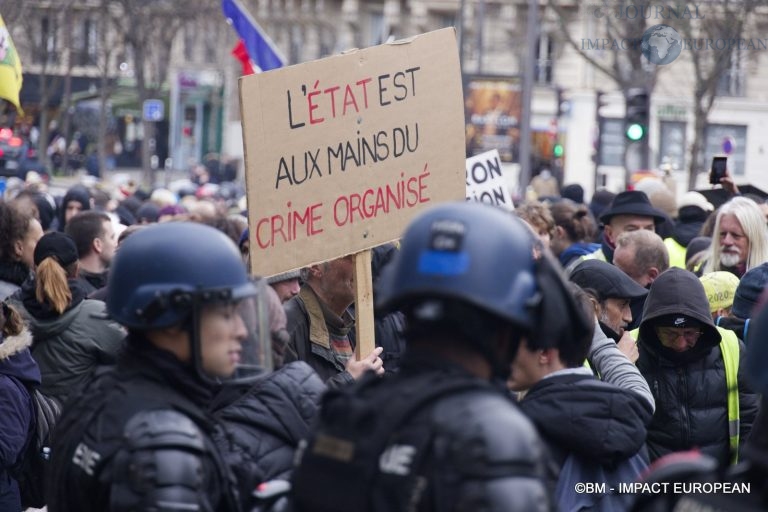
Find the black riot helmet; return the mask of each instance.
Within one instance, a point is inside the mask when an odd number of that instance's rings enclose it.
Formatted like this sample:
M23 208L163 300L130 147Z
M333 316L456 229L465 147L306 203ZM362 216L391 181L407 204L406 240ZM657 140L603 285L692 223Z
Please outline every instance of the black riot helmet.
M512 324L519 335L527 335L538 348L556 347L570 339L590 335L591 326L566 287L566 281L549 254L535 256L533 235L521 220L495 207L479 203L461 202L438 205L423 212L411 222L401 240L401 249L382 275L378 295L378 307L384 311L399 309L405 311L411 324L431 320L438 322L452 322L466 333L472 329L480 330L491 321ZM509 372L508 361L496 361L486 338L474 336L479 349L489 358L497 377L505 377Z
M201 224L185 222L169 222L150 226L139 231L124 241L111 264L107 297L107 309L111 317L132 331L146 331L178 326L185 328L189 334L192 363L198 375L205 380L212 381L223 376L209 375L205 370L202 358L201 315L206 307L231 306L233 321L244 321L246 334L233 379L245 379L257 376L271 369L271 349L266 318L266 310L260 300L259 288L264 286L263 280L255 281L248 276L237 248L229 238L218 230Z

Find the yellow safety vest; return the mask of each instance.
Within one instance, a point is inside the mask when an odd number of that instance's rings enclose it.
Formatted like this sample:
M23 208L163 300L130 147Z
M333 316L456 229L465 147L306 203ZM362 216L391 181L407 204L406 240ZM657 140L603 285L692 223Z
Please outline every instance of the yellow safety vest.
M590 254L583 257L585 259L596 259L600 261L606 261L607 263L607 259L604 253L601 248Z
M585 359L583 365L586 368L594 375L597 379L602 380L602 378L600 374L596 370L592 368L590 363L588 359Z
M719 345L724 362L726 379L729 441L731 456L731 463L735 465L738 461L738 456L740 437L740 408L738 384L738 375L740 355L739 341L735 332L721 327L716 327L721 335L721 341ZM638 340L639 327L629 332L634 340Z
M719 327L717 327L721 335L720 349L724 360L726 380L728 396L728 418L729 440L731 455L731 463L735 465L738 461L738 454L740 438L740 408L738 384L738 375L740 355L740 348L738 339L735 332Z
M683 246L671 237L664 239L664 243L667 248L669 256L669 263L671 267L677 267L685 269L686 267L686 247Z

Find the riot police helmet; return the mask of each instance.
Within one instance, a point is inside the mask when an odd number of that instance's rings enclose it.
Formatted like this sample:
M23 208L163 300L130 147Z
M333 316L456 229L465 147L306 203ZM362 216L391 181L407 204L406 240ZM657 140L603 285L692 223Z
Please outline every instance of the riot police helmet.
M407 228L401 240L401 248L387 268L380 284L377 306L385 311L407 307L424 299L441 298L465 303L526 330L534 328L534 308L539 297L536 279L532 237L519 220L497 208L478 203L446 203L431 208L418 215Z
M593 319L587 318L567 287L567 281L558 264L548 252L537 247L535 234L520 219L497 207L481 203L462 202L441 204L424 211L413 220L402 237L400 249L381 277L377 296L379 309L383 312L399 309L406 313L411 331L422 322L426 327L424 332L436 325L448 325L472 340L491 363L496 377L506 377L521 336L526 336L530 346L541 348L562 348L567 344L582 343L585 338L591 339ZM514 327L513 347L506 361L499 360L489 336L503 322Z
M237 248L233 242L220 231L202 224L187 222L167 222L146 227L125 240L118 250L110 268L107 292L107 309L110 316L131 331L137 332L156 330L179 326L185 329L189 335L191 362L199 376L207 380L218 380L222 375L212 375L204 369L201 333L201 316L205 308L225 305L233 308L232 318L243 320L246 333L232 379L248 379L262 374L271 368L271 350L267 328L266 313L259 291L265 285L263 279L255 280L248 275Z

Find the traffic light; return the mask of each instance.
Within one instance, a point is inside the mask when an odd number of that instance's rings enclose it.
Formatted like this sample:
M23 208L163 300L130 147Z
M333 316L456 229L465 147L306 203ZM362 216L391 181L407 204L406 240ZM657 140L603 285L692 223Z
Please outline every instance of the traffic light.
M595 93L595 103L596 101L595 110L595 117L598 124L601 118L603 117L601 113L601 109L607 105L606 99L604 98L605 94L602 90L597 90Z
M635 88L627 91L626 100L625 135L628 141L633 142L638 142L643 140L647 137L649 121L649 95L646 89L640 88Z
M564 89L557 87L555 93L556 91L557 112L556 116L558 119L565 115L569 113L570 107L569 103L564 97Z
M555 143L553 147L553 154L554 158L562 158L564 151L563 145L560 143Z
M602 156L603 121L603 116L601 111L607 104L604 91L596 90L595 95L595 125L592 160L597 165L602 165L601 155Z

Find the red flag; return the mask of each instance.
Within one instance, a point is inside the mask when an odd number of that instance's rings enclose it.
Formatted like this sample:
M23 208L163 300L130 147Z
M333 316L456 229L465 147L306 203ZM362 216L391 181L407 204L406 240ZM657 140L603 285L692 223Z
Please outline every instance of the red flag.
M243 40L241 38L233 48L231 52L240 62L242 66L242 76L253 74L254 73L254 69Z

